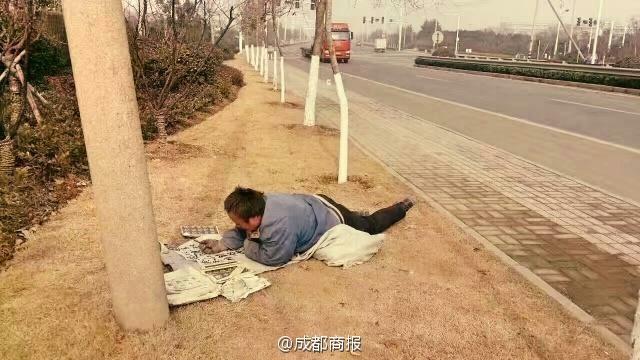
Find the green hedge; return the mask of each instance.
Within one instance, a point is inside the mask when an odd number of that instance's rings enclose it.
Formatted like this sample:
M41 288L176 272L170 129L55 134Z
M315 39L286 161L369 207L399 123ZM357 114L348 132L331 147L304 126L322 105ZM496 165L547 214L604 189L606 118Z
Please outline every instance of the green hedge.
M513 66L509 66L500 64L493 64L471 63L446 60L423 58L415 58L415 64L459 69L475 71L497 73L521 76L559 80L613 86L627 88L640 89L640 79L616 75L575 71Z

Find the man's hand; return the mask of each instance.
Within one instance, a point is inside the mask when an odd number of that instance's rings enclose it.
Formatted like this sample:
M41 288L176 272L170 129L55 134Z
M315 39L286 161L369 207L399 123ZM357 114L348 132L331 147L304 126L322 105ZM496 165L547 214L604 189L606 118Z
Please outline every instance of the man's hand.
M218 253L222 251L227 250L227 248L222 241L218 240L203 240L205 241L201 241L199 246L200 250L204 252L206 254L213 254Z

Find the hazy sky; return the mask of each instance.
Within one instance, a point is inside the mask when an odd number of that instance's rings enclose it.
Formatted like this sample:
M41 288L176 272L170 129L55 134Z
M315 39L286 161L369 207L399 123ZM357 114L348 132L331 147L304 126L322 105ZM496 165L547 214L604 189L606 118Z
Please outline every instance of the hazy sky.
M445 29L455 30L457 19L455 15L459 14L461 18L461 28L474 29L497 26L501 23L513 23L529 27L532 21L536 0L417 0L425 5L423 9L415 10L408 16L407 21L416 25L421 24L426 17L432 18L437 17ZM387 7L374 8L372 4L377 3L385 4L385 0L334 0L334 19L348 21L355 29L362 24L362 16L369 16L380 17L386 13L385 17L395 19L399 17L398 10L391 5L392 1L399 4L403 0L386 0ZM615 21L616 24L624 25L632 15L640 15L640 0L604 0L602 15L603 22ZM566 23L575 23L577 17L587 18L592 17L596 19L600 0L575 0L575 16L571 22L571 10L574 0L551 0L558 10L562 2L564 9L570 9L563 15ZM538 23L552 25L557 23L555 17L546 0L539 0ZM432 4L440 2L437 8Z

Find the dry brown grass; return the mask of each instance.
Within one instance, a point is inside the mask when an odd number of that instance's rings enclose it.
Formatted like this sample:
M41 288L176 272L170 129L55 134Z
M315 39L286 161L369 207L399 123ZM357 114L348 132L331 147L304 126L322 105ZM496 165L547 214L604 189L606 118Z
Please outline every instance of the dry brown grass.
M16 255L9 269L0 274L0 359L44 359L61 358L84 359L268 359L281 357L275 342L281 335L362 335L364 359L618 359L623 357L583 324L565 314L559 306L507 268L424 203L418 203L406 219L390 230L382 251L369 262L350 269L330 268L314 260L267 274L272 286L234 305L221 298L173 309L167 326L145 334L122 332L111 314L107 281L98 238L91 195L89 189L51 219ZM239 99L214 117L176 136L177 141L199 147L197 156L162 157L149 160L159 237L168 242L179 243L178 226L182 224L211 223L230 225L221 206L223 197L239 183L267 191L322 192L355 209L375 209L404 197L410 191L355 148L350 155L350 174L366 179L371 186L365 189L361 180L342 185L317 179L336 170L337 137L296 132L280 125L300 123L302 110L268 105L279 94L265 90L251 74ZM288 358L317 357L310 354L292 353ZM335 358L352 358L351 354L333 354Z

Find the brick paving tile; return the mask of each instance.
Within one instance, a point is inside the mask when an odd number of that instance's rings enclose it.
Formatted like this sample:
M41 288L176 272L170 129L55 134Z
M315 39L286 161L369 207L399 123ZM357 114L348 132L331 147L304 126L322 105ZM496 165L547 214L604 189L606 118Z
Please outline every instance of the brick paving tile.
M350 111L350 136L372 153L466 224L516 261L527 267L623 339L628 340L640 285L640 207L517 157L509 153L456 134L429 122L371 100L356 93L349 93ZM319 89L317 117L319 124L336 127L338 108L332 88ZM300 79L296 86L304 93L306 83Z

